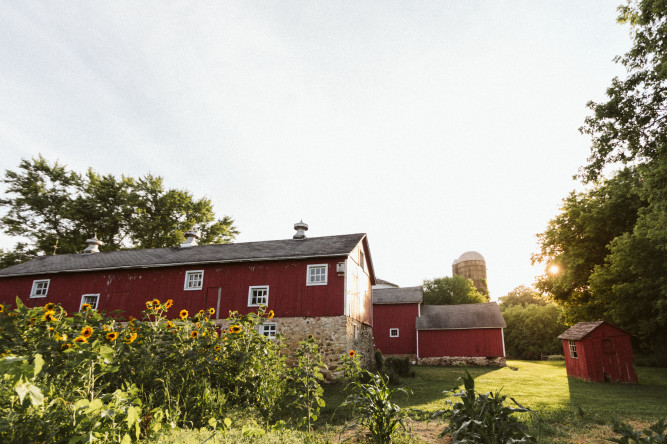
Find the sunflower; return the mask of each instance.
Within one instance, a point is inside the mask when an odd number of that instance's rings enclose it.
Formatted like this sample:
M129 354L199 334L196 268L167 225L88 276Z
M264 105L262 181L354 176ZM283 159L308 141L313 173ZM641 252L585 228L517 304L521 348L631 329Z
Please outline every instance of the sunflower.
M234 334L239 333L242 331L242 327L241 327L237 325L231 325L229 328L229 332Z
M201 324L198 322L194 325L196 325L197 329L200 329L201 328Z
M267 318L270 319L274 318L275 314L273 310L270 310L267 314Z
M86 303L85 303L81 305L81 311L83 311L87 310L92 309L92 306L90 304Z
M215 309L211 307L211 308L208 309L208 312L210 316L213 316L215 313Z
M313 340L314 338L315 337L311 334L308 335L308 340Z
M112 342L116 340L118 337L119 336L117 332L110 332L106 334L106 339Z
M221 329L221 334L225 334L228 332L226 331L228 330L224 329L222 331Z
M159 299L153 299L152 302L154 307L159 307L160 305L160 303Z
M133 332L133 333L125 335L124 340L126 344L130 344L135 341L137 337L137 333L135 332Z
M44 310L47 311L52 311L55 307L55 303L51 302L49 303L48 303L44 306Z
M88 326L85 326L81 331L81 336L87 339L88 338L92 335L93 331L92 327Z
M0 304L0 313L4 312L5 310L5 309L4 305Z
M166 327L169 329L174 328L174 324L170 321L167 321Z
M349 352L349 356L352 358L354 358L356 354L357 353L353 350L350 350Z
M61 350L62 351L67 350L67 349L71 348L71 345L67 343L63 344L62 343Z
M200 310L198 313L199 316L204 316L204 310Z
M42 316L42 320L44 321L51 322L56 321L56 319L54 315L56 313L53 311L46 311Z
M188 315L188 311L184 309L180 311L179 316L182 320L183 320L187 319Z
M137 319L132 316L129 316L128 318L128 322L131 323L132 323Z
M78 343L88 343L87 338L86 338L82 336L79 336L75 338L73 342Z
M59 341L65 341L67 340L67 336L66 335L62 335L62 336L58 333L57 332L54 336L55 339Z
M148 310L153 309L153 301L146 301L145 305Z
M164 305L166 309L168 309L172 307L173 305L173 301L172 299L168 299Z
M217 352L221 350L221 346L218 345L214 347L214 350Z
M197 338L198 334L198 332L196 331L192 331L190 335L193 338Z

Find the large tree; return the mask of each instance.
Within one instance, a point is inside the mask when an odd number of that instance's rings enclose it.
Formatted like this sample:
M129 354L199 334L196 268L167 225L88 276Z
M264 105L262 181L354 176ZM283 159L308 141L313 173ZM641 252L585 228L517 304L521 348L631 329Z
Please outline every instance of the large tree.
M1 219L2 229L5 233L20 239L14 250L1 253L0 266L8 266L41 254L63 254L80 252L85 246L85 240L95 235L105 243L104 250L111 251L126 248L148 248L176 246L184 239L183 232L194 229L201 232L200 244L231 242L238 233L233 220L227 216L216 220L211 201L206 198L195 199L189 191L165 188L162 178L150 175L137 179L123 176L101 175L90 169L84 174L69 170L58 162L50 163L40 156L31 160L22 160L17 169L5 171L6 197L0 200L4 213Z
M627 74L623 79L615 78L607 91L608 101L588 104L593 114L587 118L581 131L592 138L591 152L587 164L581 168L579 178L593 186L591 194L613 181L623 180L623 175L631 174L636 182L622 207L629 211L639 203L635 217L608 221L587 221L588 232L598 231L603 234L597 242L590 243L591 239L577 239L578 232L570 233L571 224L562 223L570 209L567 201L559 216L551 222L547 231L540 236L541 252L534 258L545 263L555 262L562 266L561 277L551 277L546 273L537 284L567 308L569 321L584 320L602 317L621 326L635 335L643 351L658 356L667 357L667 211L667 65L667 0L640 0L621 7L619 21L630 25L634 45L630 51L616 60L626 68ZM594 259L575 252L583 246L595 252ZM604 207L605 202L598 195L592 202L593 206ZM613 172L621 165L628 165L628 170ZM610 176L607 182L600 184L599 179ZM567 255L574 260L558 262Z
M432 280L426 280L423 282L424 292L424 304L431 305L449 305L478 303L484 303L489 301L489 296L478 291L475 286L472 280L466 278L455 274L453 277L436 278Z

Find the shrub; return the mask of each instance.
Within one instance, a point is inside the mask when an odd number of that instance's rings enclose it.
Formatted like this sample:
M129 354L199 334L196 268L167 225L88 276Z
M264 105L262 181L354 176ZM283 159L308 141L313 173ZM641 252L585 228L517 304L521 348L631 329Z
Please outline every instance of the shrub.
M403 357L389 357L385 359L385 365L388 369L392 369L398 376L405 377L415 377L415 372L411 370L411 365L410 360L408 356Z
M379 372L383 370L384 364L384 360L382 352L378 349L379 350L375 350L375 368L376 372Z

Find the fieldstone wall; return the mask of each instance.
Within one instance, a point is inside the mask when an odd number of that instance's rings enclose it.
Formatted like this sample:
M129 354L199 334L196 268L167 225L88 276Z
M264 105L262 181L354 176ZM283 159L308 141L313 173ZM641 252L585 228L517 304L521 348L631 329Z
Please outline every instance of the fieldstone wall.
M484 366L503 367L506 365L506 361L504 357L430 357L426 358L422 358L418 360L418 365L429 366Z
M340 375L340 358L353 350L358 353L363 366L369 368L373 365L374 353L374 345L371 327L346 316L336 316L334 317L277 317L269 321L276 324L277 332L283 336L286 350L293 350L298 347L298 342L307 339L309 335L313 335L318 344L322 359L326 367L322 371L326 379L330 381L337 379ZM230 323L226 320L218 321L223 328L228 328ZM355 326L357 327L356 338L355 337Z

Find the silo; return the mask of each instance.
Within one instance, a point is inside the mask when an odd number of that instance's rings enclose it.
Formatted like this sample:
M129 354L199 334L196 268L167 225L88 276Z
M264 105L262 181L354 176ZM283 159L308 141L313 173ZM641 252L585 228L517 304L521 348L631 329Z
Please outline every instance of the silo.
M469 251L459 255L461 256L452 263L452 271L453 275L459 275L472 280L476 288L481 292L488 294L486 268L486 263L484 257L479 253L475 251Z

